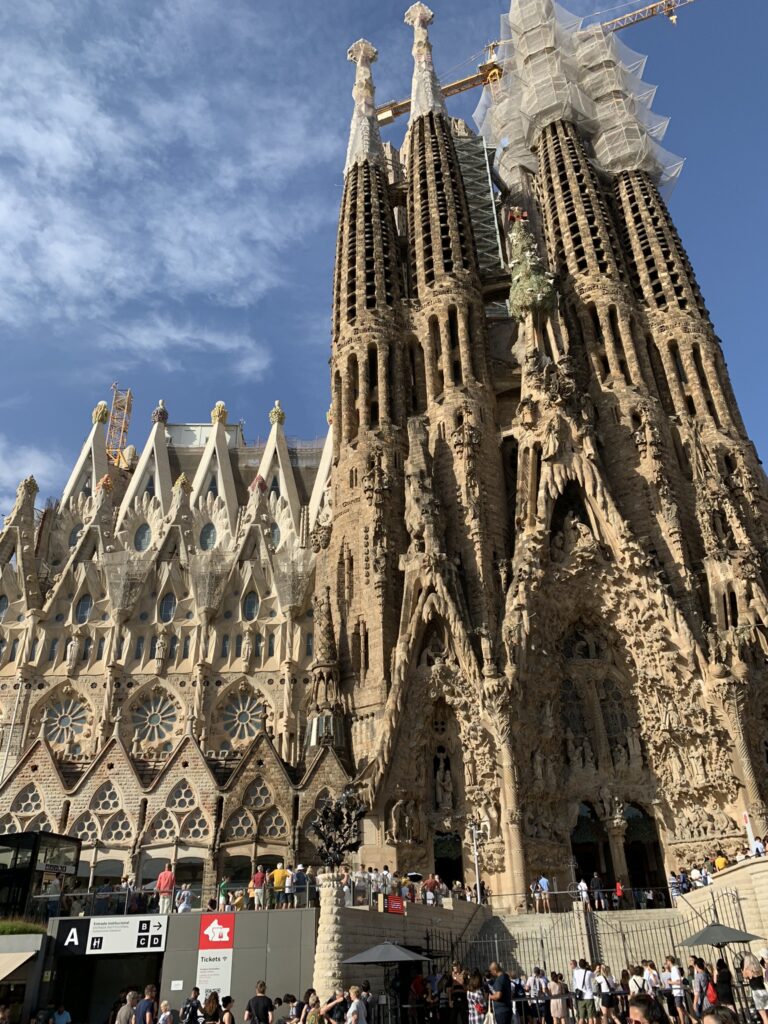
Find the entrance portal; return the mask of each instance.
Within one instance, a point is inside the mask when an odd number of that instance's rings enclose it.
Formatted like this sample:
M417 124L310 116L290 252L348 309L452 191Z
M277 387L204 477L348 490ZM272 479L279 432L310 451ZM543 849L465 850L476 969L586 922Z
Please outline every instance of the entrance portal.
M624 841L626 859L630 883L633 889L661 889L666 891L666 880L656 822L644 809L636 805L629 804L625 807L624 816L628 824Z
M571 844L573 856L576 862L576 881L583 879L588 883L596 871L604 882L612 882L614 874L613 865L606 831L591 805L582 803L579 808L577 823L571 835Z
M450 888L456 880L464 883L462 845L461 836L457 833L436 833L433 840L435 872Z

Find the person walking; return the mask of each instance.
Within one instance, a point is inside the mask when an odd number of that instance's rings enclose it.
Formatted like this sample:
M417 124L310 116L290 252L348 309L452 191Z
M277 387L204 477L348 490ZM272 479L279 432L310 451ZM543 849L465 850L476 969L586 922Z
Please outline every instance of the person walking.
M133 1020L136 1007L139 1001L139 993L133 990L129 990L126 995L126 1001L118 1010L115 1017L115 1024L130 1024ZM198 1024L195 1020L194 1024ZM182 1021L183 1024L187 1023Z
M489 1003L483 981L479 971L475 969L469 977L467 985L468 1024L483 1024Z
M608 1021L620 1021L616 1012L615 982L610 972L610 968L604 964L598 964L595 969L594 976L599 991L600 1005L603 1024L608 1024Z
M714 995L714 991L710 992L709 987L712 982L711 977L706 968L704 960L699 957L693 957L694 971L693 984L694 1000L694 1015L701 1020L702 1014L716 1002L709 995ZM768 1024L768 1019L764 1018L764 1024Z
M230 994L222 998L222 1011L221 1024L235 1024L234 1011L233 1013L234 999Z
M165 868L159 875L155 884L155 892L158 898L159 905L158 912L166 915L171 913L173 895L176 884L175 875L171 863L167 862Z
M144 998L138 1002L134 1016L135 1024L154 1024L157 1014L157 1005L156 1001L157 991L155 984L150 984L145 987Z
M160 1004L160 1014L158 1020L158 1024L172 1024L173 1016L170 1006L169 1000L163 1000Z

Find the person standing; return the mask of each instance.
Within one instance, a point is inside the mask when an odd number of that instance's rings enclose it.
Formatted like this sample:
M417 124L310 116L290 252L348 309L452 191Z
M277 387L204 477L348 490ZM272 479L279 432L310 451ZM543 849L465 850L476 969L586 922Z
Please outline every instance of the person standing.
M132 990L127 992L125 1003L119 1008L115 1017L115 1024L131 1024L134 1017L134 1013L139 1000L139 995L137 991ZM191 1024L197 1024L196 1020Z
M157 990L155 985L150 984L145 987L144 994L144 998L139 1001L136 1007L134 1018L136 1024L154 1024L157 1016L157 1005L156 1000Z
M170 914L171 912L173 895L176 884L175 875L171 863L168 862L165 868L158 877L155 884L155 893L157 894L159 903L158 912L161 914Z
M619 1018L616 1014L615 982L607 965L598 964L593 975L598 987L603 1024L607 1024L611 1020L619 1022Z
M483 1024L488 1007L488 1000L487 995L480 972L475 969L469 977L467 988L468 1020L469 1024Z
M200 1024L202 1017L202 1006L199 999L200 991L198 987L194 986L191 990L189 995L182 1007L179 1014L180 1024ZM129 1022L124 1022L124 1024L129 1024Z
M321 1015L325 1017L336 1024L344 1024L349 1004L342 988L337 988L332 996L321 1008Z
M593 973L585 959L581 958L573 971L572 980L572 989L575 1000L575 1011L578 1024L586 1024L595 1020L595 1005L593 997Z
M217 895L218 897L218 911L223 912L227 909L229 902L229 877L225 875L219 883Z
M222 1013L221 1024L235 1024L233 1009L234 1005L234 999L230 994L222 998Z
M568 1011L566 995L566 988L562 979L562 975L553 973L552 977L547 987L551 997L550 1006L550 1013L553 1020L554 1024L566 1024L566 1019L568 1015Z
M495 1024L511 1024L512 1014L512 991L510 977L495 960L490 964L489 969L492 979L490 998L493 1009Z
M283 862L279 862L274 870L270 873L270 880L274 896L274 904L277 909L285 909L286 905L286 884L289 874L284 868Z
M249 1000L244 1013L244 1022L254 1021L254 1024L273 1024L274 1006L273 1001L266 995L266 983L261 980L256 983L255 996Z
M172 1024L173 1017L168 1000L163 1000L160 1004L160 1013L158 1021L158 1024Z
M71 1024L71 1016L64 1006L63 1002L60 1002L54 1012L50 1017L49 1024ZM9 1019L6 1011L5 1017L6 1021Z
M259 864L251 879L251 886L253 891L254 901L254 906L257 911L265 908L265 888L267 877L263 866Z
M595 871L590 881L589 885L595 911L596 910L605 910L605 905L604 898L603 883L601 878L597 871Z
M708 998L708 989L711 979L703 959L699 957L693 957L694 973L693 981L694 1003L694 1015L700 1019L705 1011L713 1005L713 1001ZM764 1024L768 1024L768 1017L763 1016Z
M763 1024L768 1024L768 991L766 991L764 970L760 962L754 954L749 953L744 956L742 971L743 976L747 981L750 987L754 1005L759 1014Z
M361 989L357 986L351 986L349 990L350 1001L351 1000L346 1016L346 1024L368 1024L367 1019L365 1002L361 999Z
M209 994L203 1005L203 1021L207 1024L220 1024L222 1013L222 1009L219 998L218 991L213 989Z
M684 983L682 971L675 957L668 955L665 961L665 966L669 981L669 985L677 1019L679 1024L688 1024L689 1018L686 1001Z
M726 961L721 957L716 964L715 990L716 990L719 1004L724 1004L735 1010L735 1002L733 988L733 977Z
M538 880L542 911L546 913L550 913L550 893L551 889L549 880L543 872L542 873Z

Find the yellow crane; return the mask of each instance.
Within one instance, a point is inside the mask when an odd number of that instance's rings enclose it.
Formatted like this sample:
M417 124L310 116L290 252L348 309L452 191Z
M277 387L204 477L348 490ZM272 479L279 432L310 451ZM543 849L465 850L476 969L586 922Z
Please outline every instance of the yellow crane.
M512 40L494 40L485 47L486 61L479 66L477 72L442 86L443 97L449 97L477 87L489 86L494 91L502 77L502 68L496 60L496 50L501 45ZM602 23L602 27L609 32L614 32L659 15L665 15L675 25L677 21L677 10L690 4L695 0L655 0L657 1L624 15ZM381 127L390 124L397 118L410 110L410 99L393 101L377 108L377 118Z
M131 388L120 389L116 380L111 386L112 394L112 400L110 414L107 428L106 445L107 456L113 464L120 465L122 452L126 445L132 410L132 404L133 398Z

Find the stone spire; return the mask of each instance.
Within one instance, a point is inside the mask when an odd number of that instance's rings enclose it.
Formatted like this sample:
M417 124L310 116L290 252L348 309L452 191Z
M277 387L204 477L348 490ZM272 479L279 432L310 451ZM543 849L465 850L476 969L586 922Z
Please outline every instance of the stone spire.
M348 59L356 64L357 68L352 93L355 103L351 124L349 141L345 166L345 174L356 164L368 163L383 166L385 161L374 101L375 89L370 65L377 59L378 52L371 42L361 38L348 49Z
M433 20L433 12L423 3L417 2L408 9L404 18L405 22L414 28L414 43L412 51L414 59L414 68L411 97L410 122L431 112L442 114L447 114L441 88L435 72L432 57L432 48L428 33L428 27Z

